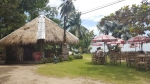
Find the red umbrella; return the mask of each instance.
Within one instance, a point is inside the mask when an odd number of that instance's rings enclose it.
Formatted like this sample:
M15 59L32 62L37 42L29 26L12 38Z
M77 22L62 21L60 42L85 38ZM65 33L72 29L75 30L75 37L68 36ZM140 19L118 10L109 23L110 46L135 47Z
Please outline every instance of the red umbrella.
M98 36L93 39L92 42L107 42L116 41L116 38L112 36L108 35L100 35L102 36Z
M131 38L126 42L131 43L145 43L150 42L150 38L146 36L144 36L138 35L140 36L136 36Z
M96 37L91 41L94 42L104 42L104 53L105 51L105 46L106 42L116 41L116 38L112 36L108 35L101 35Z
M141 50L144 50L142 49L143 43L147 43L150 42L150 38L146 36L144 36L138 35L140 36L136 36L131 38L126 42L131 44L135 43L137 43L141 44Z
M103 44L99 43L92 43L92 46L103 46Z
M116 41L107 42L107 44L125 44L125 41L119 38L118 37Z

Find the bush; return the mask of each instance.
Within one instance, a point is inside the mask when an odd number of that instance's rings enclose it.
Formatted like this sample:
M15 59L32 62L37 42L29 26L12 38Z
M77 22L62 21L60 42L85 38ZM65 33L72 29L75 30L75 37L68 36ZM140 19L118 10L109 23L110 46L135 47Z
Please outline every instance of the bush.
M78 59L83 59L83 56L81 54L77 54L73 56L75 57L73 58Z
M52 63L52 58L50 57L48 58L47 59L47 63Z
M70 61L74 60L74 57L70 55L69 57L68 55L68 61Z
M83 56L79 56L80 59L83 59Z
M79 59L79 56L78 55L74 55L75 60L76 59Z
M59 58L60 63L61 62L64 61L63 58L64 57L60 55Z
M47 63L47 58L44 58L40 60L39 63L43 64Z

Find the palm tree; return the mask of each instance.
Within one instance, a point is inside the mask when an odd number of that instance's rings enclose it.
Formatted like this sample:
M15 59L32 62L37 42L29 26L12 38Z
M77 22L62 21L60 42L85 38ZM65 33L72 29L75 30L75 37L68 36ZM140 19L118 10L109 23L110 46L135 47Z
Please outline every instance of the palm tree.
M77 11L73 12L69 17L68 20L68 24L66 28L71 28L69 27L77 26L79 29L81 25L82 20L81 22L81 12L75 12Z
M102 21L97 24L97 28L100 32L101 33L102 33L106 35L110 34L109 33L114 31L117 25L116 26L115 22L108 21L102 22Z
M70 28L69 31L70 32L76 36L80 39L84 38L85 34L88 33L88 29L83 26L80 26L80 28L76 27L78 26L74 26Z
M81 24L81 17L80 19L81 15L81 12L74 12L73 15L72 13L68 19L68 24L66 28L69 28L69 32L70 32L76 36L80 39L81 39L85 36L85 32L88 32L87 28L83 27Z
M91 41L93 38L94 37L95 37L93 30L92 31L86 30L88 32L85 32L85 34L82 39L81 38L79 44L72 46L73 49L78 49L78 51L80 51L82 53L89 53L90 49L91 49L90 44L91 46Z
M73 2L71 1L73 0L63 0L64 3L63 3L58 7L61 8L60 14L62 19L63 17L64 19L64 44L66 41L66 25L68 18L68 17L70 14L71 13L76 10L75 9Z

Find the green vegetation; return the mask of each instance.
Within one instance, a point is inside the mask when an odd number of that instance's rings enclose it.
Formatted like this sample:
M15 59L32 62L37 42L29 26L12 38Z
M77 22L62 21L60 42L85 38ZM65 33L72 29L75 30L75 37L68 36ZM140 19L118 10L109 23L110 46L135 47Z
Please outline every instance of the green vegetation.
M56 60L57 58L57 62L67 61L71 61L77 59L83 59L83 56L81 54L77 54L75 55L70 55L68 56L68 60L65 60L64 61L63 56L59 55L61 56L57 56ZM39 61L39 64L51 63L54 62L54 58L52 57L47 57L49 58L44 58Z
M109 15L105 16L102 18L100 20L97 25L97 27L100 33L102 33L108 35L109 35L111 32L112 36L119 38L123 37L125 39L123 40L128 40L131 36L142 35L142 34L146 34L145 32L146 30L150 30L150 25L149 21L150 23L149 14L150 8L150 4L147 0L143 0L141 4L139 5L134 4L131 6L128 5L128 6L121 7L119 10L115 11Z
M137 70L133 67L127 67L125 63L123 63L120 65L113 65L108 63L105 65L94 65L91 61L91 54L83 54L83 59L79 59L71 61L66 61L55 64L53 63L45 64L39 65L41 66L37 69L37 73L41 74L42 75L56 77L65 77L76 78L74 77L88 78L90 79L103 81L107 83L122 84L148 84L150 81L150 71L146 72L143 70Z
M28 21L30 21L39 15L40 10L38 9L41 9L45 7L48 3L49 0L1 0L0 3L0 31L1 35L0 38L2 38L7 35L14 31L25 24Z

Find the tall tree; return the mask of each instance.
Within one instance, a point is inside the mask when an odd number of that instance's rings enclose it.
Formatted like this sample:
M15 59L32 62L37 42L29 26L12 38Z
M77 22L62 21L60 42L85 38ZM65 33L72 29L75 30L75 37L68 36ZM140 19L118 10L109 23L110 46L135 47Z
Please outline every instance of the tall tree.
M81 21L82 23L81 18L81 12L75 12L71 14L68 19L68 25L65 27L70 29L68 30L71 32L80 39L84 37L82 36L84 36L86 31L87 31L87 29L81 25Z
M64 44L66 41L66 25L68 18L68 17L70 14L71 13L75 11L75 8L73 3L72 0L63 0L63 3L58 7L61 8L60 14L62 19L63 17L64 19Z
M88 31L85 35L83 39L82 38L80 46L82 50L82 53L89 53L91 49L91 46L90 48L92 38L95 36L94 33L93 29L92 31Z

